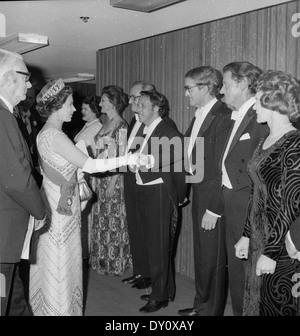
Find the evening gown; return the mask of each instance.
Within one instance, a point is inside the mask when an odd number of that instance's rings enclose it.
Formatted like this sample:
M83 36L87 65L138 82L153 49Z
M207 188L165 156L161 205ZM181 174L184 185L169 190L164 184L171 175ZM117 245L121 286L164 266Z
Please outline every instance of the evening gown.
M299 316L299 300L295 292L297 279L294 275L300 272L299 261L288 256L285 246L285 237L291 224L300 214L300 131L290 131L267 149L261 148L264 141L260 142L248 164L248 171L253 183L247 213L247 219L243 234L250 239L248 259L246 263L246 278L244 304L244 316ZM262 253L277 262L274 274L264 274L257 276L255 271L258 258Z
M103 275L120 276L132 268L132 260L130 248L125 205L123 176L121 173L116 183L113 197L107 197L105 192L112 177L117 172L108 172L97 175L94 183L96 192L97 200L93 205L92 217L91 250L90 262L92 269ZM120 156L124 154L126 146L127 134L127 123L123 120L117 123L113 129L103 134L99 133L95 136L95 140L97 151L97 157L102 159Z
M80 212L80 205L76 172L78 168L51 150L51 141L60 131L54 128L50 128L39 133L37 139L37 143L42 169L47 167L47 175L43 169L43 183L41 191L46 205L46 219L44 227L33 235L30 263L30 304L33 314L37 316L82 316L83 293L82 288L82 254L80 230L81 223ZM63 196L63 189L58 185L64 180L68 182L64 186L64 190L71 192L67 195L67 200Z

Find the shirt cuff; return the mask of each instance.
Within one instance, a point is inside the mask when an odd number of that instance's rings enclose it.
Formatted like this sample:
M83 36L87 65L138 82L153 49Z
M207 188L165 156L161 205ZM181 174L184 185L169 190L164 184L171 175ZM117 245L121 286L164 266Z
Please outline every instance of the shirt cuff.
M210 214L210 215L220 218L223 216L214 213L207 209L206 208L206 213Z

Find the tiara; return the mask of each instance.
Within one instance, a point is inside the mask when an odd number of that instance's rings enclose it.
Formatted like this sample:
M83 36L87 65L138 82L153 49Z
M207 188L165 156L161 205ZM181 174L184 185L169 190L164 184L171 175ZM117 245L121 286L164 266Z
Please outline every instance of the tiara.
M44 94L41 98L41 100L45 102L47 100L53 96L54 96L62 90L65 86L65 85L62 79L60 77L56 82L52 84L49 88Z

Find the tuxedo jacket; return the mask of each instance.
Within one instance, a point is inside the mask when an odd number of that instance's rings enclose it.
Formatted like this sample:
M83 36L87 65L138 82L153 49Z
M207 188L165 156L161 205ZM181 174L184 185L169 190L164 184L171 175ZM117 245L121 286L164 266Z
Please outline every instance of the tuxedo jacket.
M256 113L252 106L248 110L237 130L232 141L225 160L225 167L234 191L240 190L251 185L251 180L247 171L247 164L251 157L261 138L266 136L269 131L266 124L261 124L257 122ZM226 145L228 140L227 138Z
M198 139L195 143L193 147L190 160L192 159L193 164L196 164L196 169L193 173L202 177L201 181L197 182L191 182L192 188L198 188L205 196L207 209L217 214L221 215L223 210L222 191L221 159L227 137L233 123L231 119L231 111L225 104L220 101L217 101L210 110L203 122L197 135L198 138L202 137L204 140L204 148L199 146L201 139ZM185 134L185 137L190 137L195 120L194 116L188 129ZM187 145L185 149L185 167L188 168L187 157L188 155ZM196 163L197 151L201 152L198 156L198 161L200 156L204 161Z
M183 164L183 138L182 134L171 126L163 119L156 127L153 131L147 142L147 143L142 152L144 154L149 154L154 156L154 166L148 170L146 167L141 167L139 173L143 183L147 183L162 177L164 185L168 190L173 202L176 206L184 201L185 179L185 173L182 168ZM159 141L164 144L161 146L159 145ZM174 144L169 146L168 144Z
M28 225L29 217L31 215L37 219L42 219L45 214L45 206L38 187L32 174L33 169L30 152L25 140L18 126L16 118L9 110L2 100L0 100L0 263L15 263L19 262Z

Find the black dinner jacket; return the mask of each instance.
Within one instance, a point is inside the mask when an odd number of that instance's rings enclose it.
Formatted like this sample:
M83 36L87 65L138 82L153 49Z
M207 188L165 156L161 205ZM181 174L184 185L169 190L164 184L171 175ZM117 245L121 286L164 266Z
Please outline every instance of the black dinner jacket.
M202 156L204 160L201 164L197 163L196 174L201 175L202 179L199 183L191 183L192 188L198 188L202 190L208 200L208 210L220 215L223 213L222 188L222 182L221 159L225 144L227 138L233 123L231 119L231 111L225 104L220 101L217 101L210 110L203 122L197 135L198 139L195 143L191 154L193 163L194 165L196 162L196 151L202 151ZM195 120L194 116L188 129L185 134L185 137L190 137ZM204 140L204 154L203 152L203 148L199 146L201 136ZM185 150L185 165L188 169L187 156L187 148ZM186 148L188 146L188 142L186 142ZM198 168L201 171L197 171Z
M251 180L247 171L247 164L251 157L261 138L265 137L269 131L266 124L261 124L257 122L256 113L252 105L248 110L237 130L232 141L225 160L225 164L226 170L235 192L251 185ZM228 142L230 134L229 133L226 143Z
M185 173L182 168L183 164L183 138L182 134L171 126L163 119L156 127L149 138L146 145L141 153L153 155L155 163L153 167L149 169L142 167L139 173L143 183L150 182L159 178L162 178L164 185L168 190L173 200L174 204L182 203L184 199L185 183ZM155 141L163 138L167 139L171 142L172 141L177 145L164 148L161 146L156 146Z
M19 128L15 117L9 110L0 98L0 263L19 263L30 214L37 219L42 219L45 214L45 206L38 187L32 174L32 164L30 152L23 136Z

